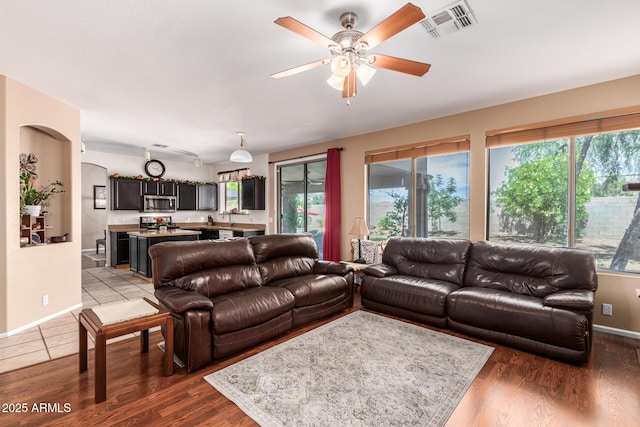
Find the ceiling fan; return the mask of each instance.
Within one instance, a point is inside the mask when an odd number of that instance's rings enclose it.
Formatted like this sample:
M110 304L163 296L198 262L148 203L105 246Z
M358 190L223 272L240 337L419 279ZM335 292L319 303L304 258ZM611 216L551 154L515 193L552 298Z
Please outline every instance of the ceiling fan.
M281 78L286 77L322 66L331 64L332 76L326 81L329 85L342 92L342 98L350 98L357 94L356 77L364 87L376 71L373 67L377 67L422 77L429 70L430 64L374 53L370 54L369 50L403 30L425 18L424 12L412 3L408 3L365 34L354 29L358 20L358 16L352 12L343 13L340 18L343 29L329 38L304 24L289 16L276 19L275 23L329 49L333 59L323 59L272 74L271 78Z

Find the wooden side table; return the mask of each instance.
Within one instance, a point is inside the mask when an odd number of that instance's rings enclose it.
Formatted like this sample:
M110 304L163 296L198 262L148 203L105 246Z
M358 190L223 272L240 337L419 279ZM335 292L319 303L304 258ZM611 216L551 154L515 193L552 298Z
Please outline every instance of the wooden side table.
M351 266L354 270L354 283L355 287L360 285L362 280L362 276L364 275L364 271L368 266L375 265L373 264L358 263L347 261L340 261L340 263L345 264Z
M152 314L107 324L103 324L103 320L90 308L84 309L80 312L79 319L79 371L83 372L88 370L88 348L87 333L91 334L95 341L95 403L106 401L106 341L112 338L140 331L141 353L147 353L149 345L149 328L165 325L165 350L163 371L165 376L173 375L173 320L170 312L144 297L144 300L137 300L137 302L143 301L158 311ZM134 312L130 316L137 316Z

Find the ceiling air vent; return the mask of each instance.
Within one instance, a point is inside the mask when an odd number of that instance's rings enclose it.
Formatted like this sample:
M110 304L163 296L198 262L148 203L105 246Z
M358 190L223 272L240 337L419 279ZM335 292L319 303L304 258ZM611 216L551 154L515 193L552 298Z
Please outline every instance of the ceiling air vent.
M461 0L452 4L430 16L421 22L427 31L433 38L437 39L449 34L456 32L470 26L478 24L465 0Z

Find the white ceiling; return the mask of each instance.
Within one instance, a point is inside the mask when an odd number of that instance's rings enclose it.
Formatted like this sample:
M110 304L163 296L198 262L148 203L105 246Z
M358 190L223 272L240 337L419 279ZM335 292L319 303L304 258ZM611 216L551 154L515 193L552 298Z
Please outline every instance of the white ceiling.
M433 68L422 78L381 69L348 107L340 94L325 83L331 71L326 66L280 80L270 79L269 74L330 56L326 49L273 23L277 17L291 16L329 37L340 30L339 15L352 10L361 17L356 29L365 32L405 4L406 0L306 0L187 0L0 0L0 73L77 106L82 112L82 137L89 150L138 155L152 144L167 144L169 148L151 151L154 158L193 161L193 157L176 154L184 151L199 154L206 163L226 161L239 142L236 131L245 130L247 149L255 155L374 131L640 73L640 0L467 0L479 24L435 41L419 23L377 46L373 52L430 63ZM428 16L453 2L449 0L414 0Z

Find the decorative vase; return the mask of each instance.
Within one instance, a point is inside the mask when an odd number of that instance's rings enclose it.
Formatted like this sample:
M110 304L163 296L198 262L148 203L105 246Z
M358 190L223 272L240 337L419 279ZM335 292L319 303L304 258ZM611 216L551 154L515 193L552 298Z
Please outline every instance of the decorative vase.
M167 232L167 226L163 225L162 225L158 227L159 232Z
M24 213L35 217L39 216L41 212L42 206L40 205L25 205Z

